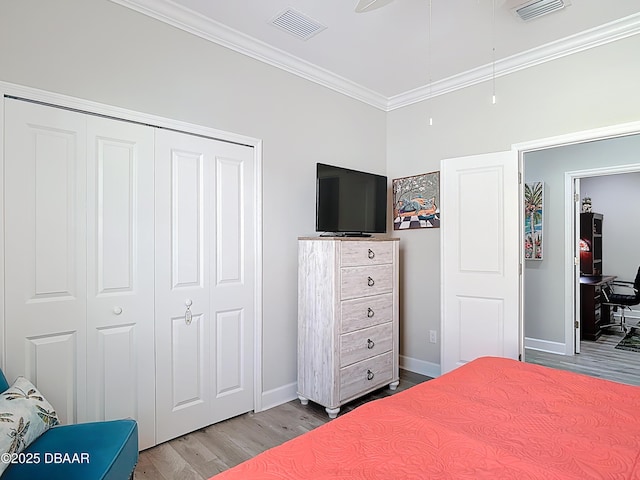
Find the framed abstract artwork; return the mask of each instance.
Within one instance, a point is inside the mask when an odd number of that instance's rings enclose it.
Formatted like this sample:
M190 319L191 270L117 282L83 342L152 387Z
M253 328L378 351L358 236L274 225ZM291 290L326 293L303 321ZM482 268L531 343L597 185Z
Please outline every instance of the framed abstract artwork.
M543 260L543 227L544 205L544 182L533 182L524 184L524 237L525 259L530 260Z
M423 228L439 228L441 215L439 207L440 199L439 171L413 176L393 179L393 222L394 230L416 229Z

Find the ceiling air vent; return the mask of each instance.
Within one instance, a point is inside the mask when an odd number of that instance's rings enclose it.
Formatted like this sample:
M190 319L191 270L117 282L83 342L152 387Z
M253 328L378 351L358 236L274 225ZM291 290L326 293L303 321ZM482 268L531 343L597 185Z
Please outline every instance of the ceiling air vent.
M523 21L530 21L544 15L558 11L570 5L570 0L531 0L514 7L510 10Z
M283 30L288 33L297 37L303 40L307 40L323 30L327 28L327 27L299 12L291 8L287 8L275 16L269 23Z

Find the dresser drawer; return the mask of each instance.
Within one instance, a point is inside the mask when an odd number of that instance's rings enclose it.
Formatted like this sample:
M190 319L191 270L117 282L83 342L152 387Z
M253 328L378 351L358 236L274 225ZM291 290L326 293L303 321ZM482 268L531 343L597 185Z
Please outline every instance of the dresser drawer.
M340 340L340 366L344 367L368 358L373 357L391 351L393 347L393 342L392 340L393 330L391 322L384 324L360 330L347 334L341 335Z
M393 288L393 265L377 265L379 266L356 267L341 268L341 298L342 300L391 292Z
M393 241L348 241L341 244L341 266L355 266L376 265L392 263L393 259Z
M392 321L393 317L393 293L379 295L360 298L341 302L341 324L340 333L347 333L367 327L381 324Z
M341 369L340 372L340 401L344 401L349 399L362 393L381 386L392 381L393 375L393 353L389 352L378 356L370 358Z

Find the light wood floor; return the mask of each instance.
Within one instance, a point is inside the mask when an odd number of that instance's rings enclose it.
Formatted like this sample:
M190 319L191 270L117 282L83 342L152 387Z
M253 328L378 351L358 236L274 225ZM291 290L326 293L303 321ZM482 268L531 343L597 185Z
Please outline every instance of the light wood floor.
M632 385L640 385L640 352L634 352L614 349L623 336L619 328L609 328L597 341L581 341L581 353L573 356L567 356L526 349L525 354L525 361L589 375Z
M240 463L266 450L313 429L329 421L324 408L311 402L303 407L297 399L266 411L257 413L248 413L216 424L141 452L134 476L135 480L203 480ZM341 413L349 411L366 402L394 394L388 388L384 388L343 406ZM401 369L400 374L400 384L396 392L403 390L430 378Z

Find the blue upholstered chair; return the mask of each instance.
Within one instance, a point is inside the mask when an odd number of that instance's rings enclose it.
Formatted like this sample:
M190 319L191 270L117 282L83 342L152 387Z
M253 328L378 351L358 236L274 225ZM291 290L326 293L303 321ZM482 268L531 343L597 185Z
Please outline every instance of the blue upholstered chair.
M39 459L39 463L14 463L7 468L2 475L1 480L29 480L33 479L62 480L83 479L124 480L133 478L133 472L138 459L138 431L136 421L129 419L55 426L47 430L24 450L24 458ZM0 369L0 393L8 389L9 385Z

